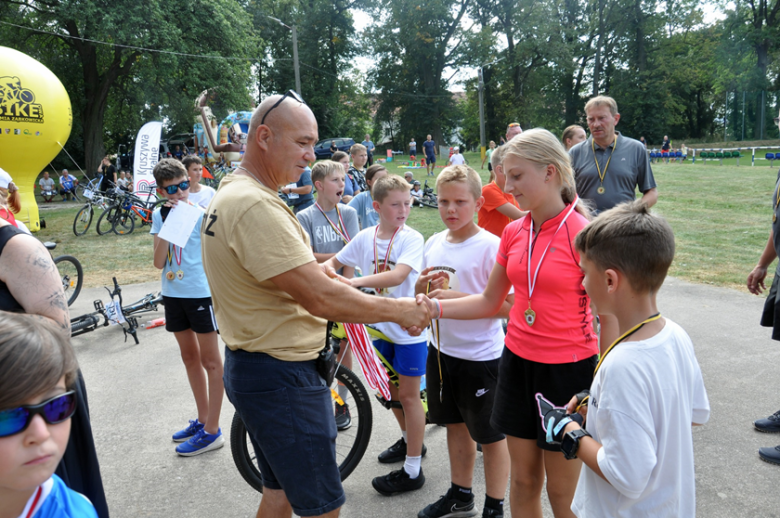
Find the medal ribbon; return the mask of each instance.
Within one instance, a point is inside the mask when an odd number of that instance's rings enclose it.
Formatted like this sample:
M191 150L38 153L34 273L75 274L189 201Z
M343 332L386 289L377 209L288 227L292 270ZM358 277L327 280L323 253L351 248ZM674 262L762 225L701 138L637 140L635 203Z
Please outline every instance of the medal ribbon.
M591 143L594 159L597 169L601 184L603 187L603 182L605 177L612 157L616 151L618 142L619 134L615 140L613 150L608 159L603 172L601 171L600 166L595 154L595 141L591 138Z
M387 251L384 262L384 270L382 271L387 271L388 264L392 248L396 235L403 225L396 229L390 239L388 246ZM378 253L377 239L379 227L378 224L375 231L374 242L375 274L381 273L383 272L379 272Z
M628 331L622 335L611 344L601 357L598 363L594 372L594 376L598 371L604 360L614 347L624 340L632 334L636 332L640 329L646 324L661 318L661 313L656 313L640 323L633 327Z
M335 208L337 212L338 218L339 226L336 226L330 219L325 212L317 202L315 202L315 205L326 219L335 232L341 237L345 244L349 243L351 239L346 229L344 222L337 204Z
M361 324L347 323L343 324L347 336L348 342L357 358L366 381L372 390L378 390L387 401L391 400L388 383L389 379L388 375L377 355L374 348L365 326Z
M176 245L170 244L168 252L168 263L171 267L171 272L172 270L173 258L177 258L176 259L177 264L180 268L182 260L183 248L179 248L178 258L176 255ZM173 249L173 256L171 250L171 246Z
M528 216L530 218L529 237L528 262L528 287L529 291L528 296L530 309L531 298L535 287L538 274L546 253L558 232L560 230L576 207L579 197L575 195L575 198L566 214L548 243L540 259L533 277L533 283L531 280L531 267L533 236L533 228L534 224L530 212Z

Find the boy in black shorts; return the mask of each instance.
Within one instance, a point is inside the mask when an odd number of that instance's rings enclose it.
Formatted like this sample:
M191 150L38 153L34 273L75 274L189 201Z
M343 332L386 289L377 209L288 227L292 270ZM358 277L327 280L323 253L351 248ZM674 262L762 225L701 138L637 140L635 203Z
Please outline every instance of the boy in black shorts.
M217 328L210 291L202 263L201 248L201 218L199 218L184 247L179 247L158 236L169 213L179 205L198 207L188 201L190 181L182 163L174 159L163 159L155 166L153 173L160 193L169 201L153 212L151 233L154 237L154 266L162 271L161 279L167 331L174 333L180 349L196 404L198 417L185 428L173 434L173 442L184 442L175 449L180 456L192 456L223 447L225 441L219 426L219 419L224 390L222 378L223 367L218 345Z
M490 425L500 358L504 344L504 334L500 318L508 316L515 295L510 294L496 317L466 321L446 319L435 320L432 328L426 369L427 375L429 415L433 423L446 425L451 475L451 487L446 495L419 512L418 518L468 517L476 515L472 484L477 442L483 446L486 493L482 517L487 518L503 517L503 506L510 466L506 437ZM423 262L425 268L415 284L415 293L428 293L431 300L453 298L484 292L501 241L498 237L477 226L473 217L484 201L481 181L477 172L464 164L445 168L438 177L436 187L439 199L439 212L447 230L432 236L426 243Z

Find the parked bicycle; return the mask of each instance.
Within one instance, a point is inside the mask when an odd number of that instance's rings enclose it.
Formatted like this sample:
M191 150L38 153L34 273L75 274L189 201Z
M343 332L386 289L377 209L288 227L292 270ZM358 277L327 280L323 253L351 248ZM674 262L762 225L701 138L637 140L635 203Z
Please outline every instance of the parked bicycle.
M158 311L158 306L164 305L161 291L148 294L139 300L127 306L123 306L121 293L122 289L115 276L113 279L114 289L105 288L109 294L110 300L105 303L100 299L93 301L94 312L77 317L71 319L71 335L76 336L94 331L99 327L106 327L110 325L120 325L127 341L127 334L132 336L136 344L140 343L137 336L138 322L134 315Z
M352 426L345 430L339 431L336 441L336 457L342 482L352 473L362 459L369 443L372 431L373 417L369 394L362 382L354 372L339 364L331 391L331 395L334 403L349 405ZM231 428L231 451L234 462L245 481L257 491L263 492L262 476L256 460L256 455L250 438L240 415L236 412L233 417ZM347 337L342 324L335 324L331 333L330 344L336 353L339 349L339 342ZM388 374L389 381L398 388L398 374L389 362L374 347L374 350ZM365 325L369 335L377 339L390 340L384 334L371 326ZM376 398L385 408L390 409L399 404L388 401L377 392ZM348 394L346 401L340 397L336 389L339 382L347 388ZM420 393L427 419L427 390L423 388Z
M53 260L61 277L63 289L67 300L68 306L71 306L78 296L82 288L83 282L83 269L81 264L75 257L68 255L62 255L54 258L52 253ZM50 252L56 248L56 243L52 242L44 242L44 246Z
M220 183L225 177L233 172L235 168L225 165L220 165L212 166L204 165L204 167L213 178L208 178L204 176L203 183L215 189L217 189Z
M104 211L108 209L111 200L98 191L85 187L81 195L86 199L86 203L77 213L73 223L73 231L76 236L80 236L86 234L92 222L96 210Z
M120 195L118 206L114 215L107 216L107 220L112 220L112 226L111 230L115 233L121 235L127 235L132 234L138 221L140 221L141 227L152 224L152 215L155 209L160 205L165 203L167 199L157 197L154 191L149 191L143 198L135 194L127 193Z

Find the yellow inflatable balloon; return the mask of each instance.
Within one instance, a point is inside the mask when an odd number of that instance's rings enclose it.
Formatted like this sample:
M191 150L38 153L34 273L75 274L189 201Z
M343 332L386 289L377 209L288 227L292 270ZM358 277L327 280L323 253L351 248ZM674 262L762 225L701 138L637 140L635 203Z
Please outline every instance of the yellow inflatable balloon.
M10 48L0 46L0 167L9 173L18 187L21 197L22 210L16 217L26 223L33 232L40 229L38 209L34 194L35 180L38 175L61 150L70 135L72 124L72 111L68 94L59 79L44 65L27 55Z

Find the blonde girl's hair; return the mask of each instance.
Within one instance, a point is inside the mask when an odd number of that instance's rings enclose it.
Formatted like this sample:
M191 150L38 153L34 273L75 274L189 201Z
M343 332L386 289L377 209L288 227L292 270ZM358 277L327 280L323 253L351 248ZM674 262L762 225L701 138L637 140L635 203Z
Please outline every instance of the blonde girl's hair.
M569 155L557 137L547 130L540 128L534 128L516 136L509 142L501 147L506 147L505 158L510 155L527 160L535 164L541 169L551 165L556 169L561 185L561 197L566 204L572 203L576 196L576 185ZM577 204L576 210L588 219L592 218L590 212L582 202Z

